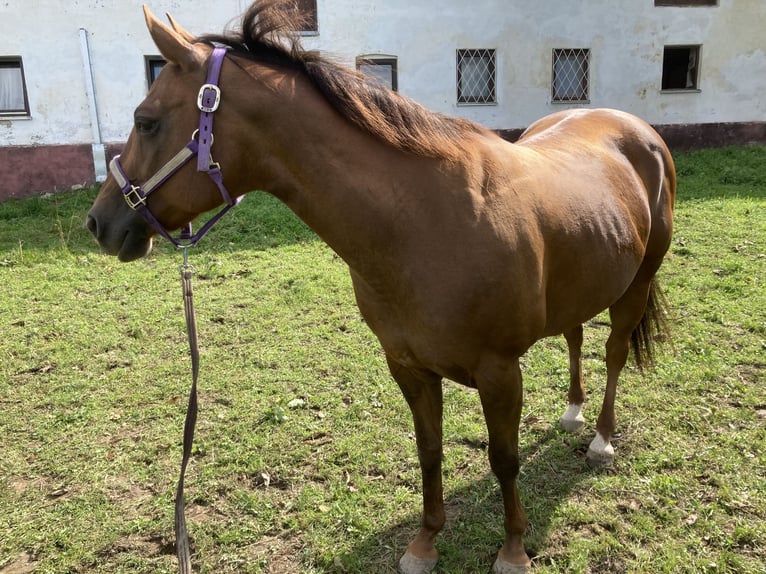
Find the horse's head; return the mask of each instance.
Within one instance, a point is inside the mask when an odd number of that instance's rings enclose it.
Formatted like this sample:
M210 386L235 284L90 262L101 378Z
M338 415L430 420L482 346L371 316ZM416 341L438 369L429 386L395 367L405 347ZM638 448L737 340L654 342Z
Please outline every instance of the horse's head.
M190 147L196 152L196 143L200 144L199 155L210 159L209 147L202 149L203 136L196 133L201 121L197 95L204 84L213 48L206 44L193 42L193 38L171 19L172 28L162 24L145 6L144 11L149 32L167 63L162 72L153 84L147 96L134 111L134 124L122 154L110 167L110 173L87 217L87 225L105 252L124 261L131 261L147 254L151 248L153 235L160 229L173 230L183 227L198 215L222 203L222 195L213 178L198 172L197 156L185 158L183 150ZM210 89L208 95L214 98L215 91ZM163 177L172 168L172 176Z

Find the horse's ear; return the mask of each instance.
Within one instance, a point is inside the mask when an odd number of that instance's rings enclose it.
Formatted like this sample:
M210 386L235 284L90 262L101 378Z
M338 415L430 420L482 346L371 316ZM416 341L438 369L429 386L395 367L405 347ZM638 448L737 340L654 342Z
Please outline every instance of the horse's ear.
M174 31L184 38L187 42L192 43L197 38L189 32L184 28L174 19L170 13L166 13L167 18L171 25Z
M143 8L148 30L161 54L167 61L179 65L181 68L189 71L201 65L202 57L187 38L183 35L172 29L155 17L145 4Z

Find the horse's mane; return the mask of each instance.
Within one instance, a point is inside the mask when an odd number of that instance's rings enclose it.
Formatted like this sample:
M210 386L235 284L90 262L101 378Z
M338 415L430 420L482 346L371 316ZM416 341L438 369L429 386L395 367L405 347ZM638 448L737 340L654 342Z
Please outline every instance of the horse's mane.
M234 53L250 59L303 72L340 114L361 128L402 150L426 157L454 159L460 157L467 135L488 132L485 128L467 120L450 117L430 111L419 104L368 79L360 72L338 64L312 51L304 50L295 31L300 29L301 20L293 2L282 0L256 0L243 16L241 29L220 35L205 35L197 41L227 45Z

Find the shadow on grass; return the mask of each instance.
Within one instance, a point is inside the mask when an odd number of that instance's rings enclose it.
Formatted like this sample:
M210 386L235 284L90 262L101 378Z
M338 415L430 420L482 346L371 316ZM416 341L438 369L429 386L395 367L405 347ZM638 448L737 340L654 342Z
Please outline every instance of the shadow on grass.
M583 437L568 435L554 428L550 428L540 434L527 446L521 449L522 465L519 484L521 501L529 520L525 541L527 553L535 561L546 562L545 551L554 519L561 504L582 481L592 477L594 473L579 453ZM437 539L437 547L440 557L436 573L477 573L490 571L503 540L503 508L499 487L487 461L487 475L462 488L445 492L447 523ZM349 552L338 556L334 564L318 564L327 572L346 571L338 565L358 565L366 572L378 574L396 572L399 559L419 527L421 508L419 504L405 520L360 542ZM347 571L359 571L352 566ZM449 446L445 453L449 457Z

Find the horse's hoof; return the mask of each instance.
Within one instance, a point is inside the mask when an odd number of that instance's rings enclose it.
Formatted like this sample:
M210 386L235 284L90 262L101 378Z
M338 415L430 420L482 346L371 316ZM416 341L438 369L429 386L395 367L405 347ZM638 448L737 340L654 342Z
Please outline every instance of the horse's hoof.
M567 432L572 434L576 433L580 431L584 428L585 424L585 420L566 420L562 418L560 422L562 429Z
M590 467L595 469L604 468L608 468L612 466L614 458L614 449L608 441L604 441L600 434L598 432L590 445L586 455L586 458Z
M399 562L399 574L429 574L437 564L438 559L419 558L410 553L409 549L401 558Z
M561 427L567 432L572 433L578 432L585 426L585 419L583 415L581 406L570 404L560 420Z
M498 557L495 562L492 569L492 574L528 574L531 570L531 565L519 565L511 564L502 560Z

